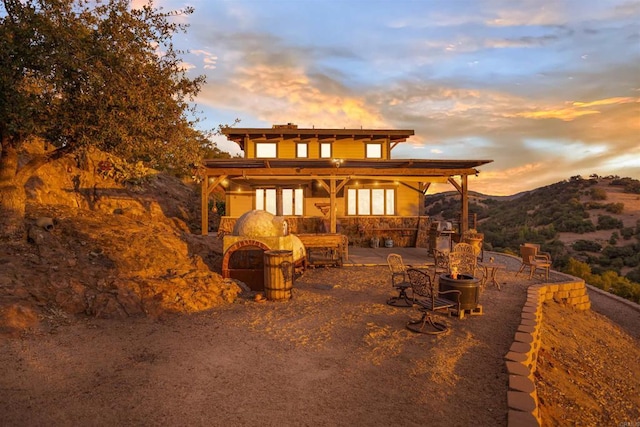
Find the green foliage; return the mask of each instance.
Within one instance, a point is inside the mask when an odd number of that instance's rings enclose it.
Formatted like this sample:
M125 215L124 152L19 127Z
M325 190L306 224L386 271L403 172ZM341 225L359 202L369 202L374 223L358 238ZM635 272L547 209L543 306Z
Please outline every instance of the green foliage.
M633 237L634 233L634 229L631 227L625 227L621 229L621 235L624 239L625 240L629 240Z
M607 198L607 194L605 190L601 188L591 188L590 193L592 200L606 200Z
M121 183L137 185L141 184L149 180L156 173L144 165L141 161L134 163L127 162L115 156L108 156L108 160L100 162L98 166L98 172L101 176L110 178Z
M598 221L597 230L605 230L618 229L623 227L622 221L611 216L607 215L598 215Z
M615 214L621 214L624 210L624 203L611 203L607 205L606 204L605 210L608 212Z
M640 194L640 180L636 180L631 178L625 177L627 178L620 178L618 177L612 181L610 185L617 186L622 186L626 193L636 194Z
M130 0L110 0L102 2L39 0L3 0L4 11L0 11L0 90L0 136L4 148L10 145L17 149L28 137L41 137L60 150L70 151L82 146L93 146L134 162L142 161L149 167L185 174L201 159L205 149L213 146L205 133L195 130L196 110L189 104L204 82L204 77L189 78L171 42L172 35L187 28L175 22L174 16L193 13L193 8L167 13L148 4L139 9L130 9Z
M587 240L578 240L572 244L572 248L576 251L599 252L602 248L602 247L599 243Z
M601 274L596 274L592 273L590 266L583 262L578 261L570 257L567 267L563 271L569 274L583 279L586 283L637 303L640 303L640 284L633 282L626 277L622 277L616 272L609 270L605 271Z

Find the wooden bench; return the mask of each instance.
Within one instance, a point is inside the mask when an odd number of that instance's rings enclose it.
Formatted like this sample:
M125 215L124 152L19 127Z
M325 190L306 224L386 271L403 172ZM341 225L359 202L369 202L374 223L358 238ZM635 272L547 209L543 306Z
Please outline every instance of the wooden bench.
M343 266L343 259L348 259L348 240L347 236L341 234L325 233L317 234L296 234L303 244L307 252L307 263L310 265L334 265Z

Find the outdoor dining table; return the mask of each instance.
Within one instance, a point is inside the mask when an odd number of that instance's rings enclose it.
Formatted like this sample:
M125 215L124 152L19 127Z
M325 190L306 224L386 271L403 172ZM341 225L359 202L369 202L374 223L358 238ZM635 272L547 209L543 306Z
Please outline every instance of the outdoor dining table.
M478 265L484 270L484 274L482 278L481 284L483 288L487 282L488 282L494 285L501 291L500 283L497 279L497 274L498 270L504 269L506 272L506 266L507 265L491 261L489 262L479 263Z

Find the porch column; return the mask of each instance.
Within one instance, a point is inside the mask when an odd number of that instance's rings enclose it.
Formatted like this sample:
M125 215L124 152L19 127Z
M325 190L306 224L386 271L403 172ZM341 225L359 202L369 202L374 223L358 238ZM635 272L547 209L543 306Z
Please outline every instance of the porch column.
M462 209L461 216L460 232L461 234L469 230L469 220L468 197L468 175L461 175L461 201Z
M331 178L330 181L330 233L337 233L336 208L336 182L335 178Z
M468 230L468 182L467 175L461 175L461 183L459 184L451 177L448 178L448 180L457 190L461 196L461 207L460 230L460 234L461 234Z
M208 181L209 177L205 175L205 176L201 183L201 234L204 236L208 235L208 193L209 195L208 188Z
M282 188L278 186L277 188L276 186L276 216L282 216L283 214L283 207L282 192Z

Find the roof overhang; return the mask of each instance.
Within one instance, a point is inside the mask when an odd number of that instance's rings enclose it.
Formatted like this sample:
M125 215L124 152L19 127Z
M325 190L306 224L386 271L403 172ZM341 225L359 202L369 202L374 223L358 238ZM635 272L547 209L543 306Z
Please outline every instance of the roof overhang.
M302 142L313 139L330 141L335 140L351 138L355 140L389 140L392 144L402 142L415 134L414 130L401 130L395 129L391 130L377 129L324 129L288 127L263 128L243 128L223 127L221 131L228 139L237 143L243 151L245 149L244 144L247 139L259 141L274 141L290 139L297 139Z
M352 159L208 159L204 161L206 177L223 175L232 178L237 177L258 179L260 178L271 179L322 178L386 178L405 178L412 181L422 181L427 182L441 178L474 175L480 172L475 168L491 162L493 160L435 160L413 159L372 160Z

